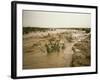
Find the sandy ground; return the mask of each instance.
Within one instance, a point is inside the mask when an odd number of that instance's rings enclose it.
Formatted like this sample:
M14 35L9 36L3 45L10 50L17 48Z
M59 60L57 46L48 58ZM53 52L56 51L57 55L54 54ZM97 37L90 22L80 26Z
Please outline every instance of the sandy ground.
M37 34L39 33L34 34L36 33L30 33L32 34L24 35L23 38L23 69L29 69L44 68L50 68L65 67L70 67L72 60L72 53L73 55L72 47L75 43L75 41L71 42L65 41L65 49L60 51L61 52L55 52L48 54L47 53L45 50L45 47L43 46L47 41L48 43L48 37L46 38L40 38L41 35L40 34L44 35L47 33L43 33ZM38 46L39 44L40 42L41 44L41 46L35 47L34 48L33 43L37 43ZM52 34L57 33L59 34L64 31L59 32L61 31L55 32L56 31L52 32L54 33L50 32ZM82 35L81 32L80 34Z

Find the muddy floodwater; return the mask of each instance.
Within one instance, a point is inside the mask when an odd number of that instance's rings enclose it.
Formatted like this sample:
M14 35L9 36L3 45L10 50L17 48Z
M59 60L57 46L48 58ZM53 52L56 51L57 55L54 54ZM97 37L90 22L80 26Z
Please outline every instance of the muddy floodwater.
M54 30L40 31L33 32L30 32L26 34L23 34L23 69L32 69L45 68L49 68L66 67L72 67L73 55L75 53L73 49L73 46L80 41L86 38L89 33L87 33L83 30L69 29L58 29ZM90 65L90 61L89 63L86 63Z

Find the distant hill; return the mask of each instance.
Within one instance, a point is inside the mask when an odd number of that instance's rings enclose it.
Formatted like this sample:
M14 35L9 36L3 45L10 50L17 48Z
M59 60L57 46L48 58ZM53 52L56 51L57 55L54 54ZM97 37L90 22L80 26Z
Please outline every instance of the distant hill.
M90 28L46 28L34 27L23 27L23 34L26 34L30 32L42 31L43 32L50 30L52 31L58 29L68 29L81 30L86 31L86 33L89 33L90 32Z

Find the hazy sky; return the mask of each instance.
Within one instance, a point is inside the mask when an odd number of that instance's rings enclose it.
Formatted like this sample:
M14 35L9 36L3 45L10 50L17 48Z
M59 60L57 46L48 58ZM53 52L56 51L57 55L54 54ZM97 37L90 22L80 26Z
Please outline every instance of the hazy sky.
M70 27L74 26L81 27L90 27L91 21L90 23L91 19L91 15L90 14L82 13L69 13L65 12L67 13L59 12L53 12L39 11L33 11L23 10L22 17L22 23L24 27L30 26L33 27L64 27L62 28L66 27Z

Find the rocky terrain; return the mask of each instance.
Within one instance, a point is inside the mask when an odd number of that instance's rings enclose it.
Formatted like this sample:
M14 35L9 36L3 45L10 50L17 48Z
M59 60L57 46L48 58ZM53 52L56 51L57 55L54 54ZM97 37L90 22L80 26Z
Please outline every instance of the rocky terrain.
M91 56L90 52L91 54L90 50L91 52L91 47L90 42L91 44L90 40L91 42L90 38L91 36L89 33L86 37L85 35L85 38L79 41L73 45L72 49L74 53L73 52L72 59L72 65L73 67L78 66L90 66L91 64L90 65L91 61Z
M23 69L28 69L45 68L49 68L66 67L73 67L86 66L90 66L91 58L90 49L91 51L90 44L90 29L85 28L83 29L75 29L71 28L73 29L44 29L37 31L39 29L33 29L34 31L31 29L31 33L29 28L28 30L30 31L24 30L27 32L23 32L26 34L23 34Z

